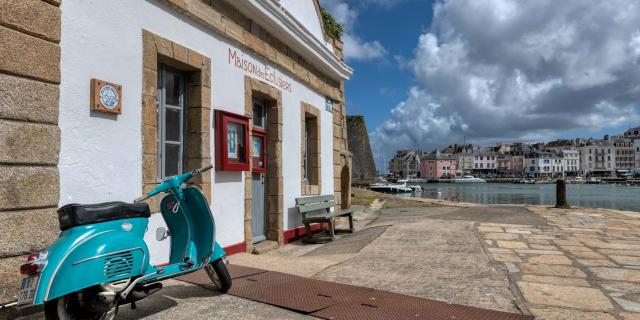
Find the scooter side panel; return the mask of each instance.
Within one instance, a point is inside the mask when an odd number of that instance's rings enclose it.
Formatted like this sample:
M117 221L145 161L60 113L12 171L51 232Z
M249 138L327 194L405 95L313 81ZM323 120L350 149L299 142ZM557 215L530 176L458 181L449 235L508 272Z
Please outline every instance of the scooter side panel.
M191 237L188 223L186 215L184 213L182 205L178 205L178 200L173 194L169 194L161 200L161 212L166 223L170 231L171 250L169 263L173 264L182 262L184 258L188 256L188 248L190 237Z
M96 285L120 280L145 274L149 268L149 258L147 246L143 239L148 222L146 218L133 218L129 219L118 220L72 228L61 233L59 239L48 248L47 264L40 274L40 279L34 303L36 305L76 291Z
M190 224L192 247L195 252L191 253L195 263L198 263L202 266L206 265L209 261L211 255L214 250L215 234L215 223L208 203L202 191L198 187L191 187L185 188L183 192L185 199L185 205L186 213L189 217L188 220Z

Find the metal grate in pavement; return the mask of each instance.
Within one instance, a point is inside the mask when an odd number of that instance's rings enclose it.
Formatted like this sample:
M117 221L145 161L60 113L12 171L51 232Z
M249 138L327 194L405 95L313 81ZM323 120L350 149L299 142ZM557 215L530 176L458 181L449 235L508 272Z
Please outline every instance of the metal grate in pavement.
M178 280L214 289L211 285L211 281L205 270L202 269L195 272L190 273L176 278ZM236 279L267 272L266 270L259 269L235 265L228 265L228 268L231 278L235 280Z
M229 294L311 315L316 317L333 320L346 319L371 319L375 320L400 319L459 320L533 320L534 316L527 316L453 304L367 288L300 277L277 272L264 271L251 268L245 269L236 270L236 276L243 271L248 274L242 277L234 278ZM203 276L188 278L192 281L180 279L186 276L177 279L205 286L211 283L205 272ZM230 265L230 269L238 267ZM254 273L258 270L262 272Z
M228 266L227 266L232 279L235 279L258 274L267 272L266 270L236 265L229 264Z

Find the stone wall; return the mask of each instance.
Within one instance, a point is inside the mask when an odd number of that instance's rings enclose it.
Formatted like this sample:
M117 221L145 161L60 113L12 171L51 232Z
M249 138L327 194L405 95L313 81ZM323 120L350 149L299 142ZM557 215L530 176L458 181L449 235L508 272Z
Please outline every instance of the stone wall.
M60 133L58 125L59 88L60 78L60 0L0 0L0 90L0 177L0 303L15 301L20 278L19 266L26 261L26 255L44 248L57 237L58 225L56 210L59 198L58 156L60 147Z
M354 179L375 179L377 175L375 164L369 140L367 128L363 116L347 116L347 130L349 151L352 153L353 171L352 175Z

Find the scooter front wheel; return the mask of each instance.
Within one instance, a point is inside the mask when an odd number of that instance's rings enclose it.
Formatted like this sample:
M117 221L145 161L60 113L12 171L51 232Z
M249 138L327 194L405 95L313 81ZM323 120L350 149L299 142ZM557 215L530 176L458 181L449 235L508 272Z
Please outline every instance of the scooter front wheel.
M225 263L221 258L211 263L205 267L205 269L212 282L218 291L225 293L230 289L232 284L232 280Z
M91 292L94 290L85 290L69 294L49 301L45 303L44 308L45 320L70 320L81 319L104 320L112 320L116 317L118 309L117 304L114 304L109 310L103 311L92 308L90 306L96 297L95 292Z

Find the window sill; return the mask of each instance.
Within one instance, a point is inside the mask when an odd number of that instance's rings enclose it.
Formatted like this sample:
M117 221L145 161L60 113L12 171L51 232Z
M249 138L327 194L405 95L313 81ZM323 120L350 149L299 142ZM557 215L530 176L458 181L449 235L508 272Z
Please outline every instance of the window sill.
M306 184L302 186L302 195L319 195L320 193L320 186L318 185L314 185Z

